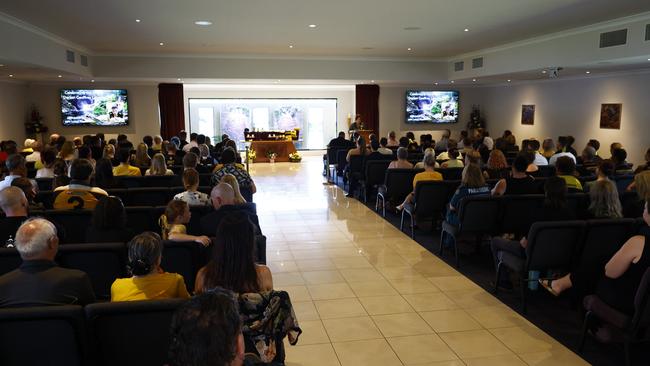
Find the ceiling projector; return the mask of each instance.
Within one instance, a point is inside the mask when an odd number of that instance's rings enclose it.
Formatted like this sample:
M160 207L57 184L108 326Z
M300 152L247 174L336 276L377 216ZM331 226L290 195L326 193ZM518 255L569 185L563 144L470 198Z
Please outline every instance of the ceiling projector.
M560 71L564 69L561 67L549 67L547 73L548 77L551 79L553 79L558 78L559 74Z

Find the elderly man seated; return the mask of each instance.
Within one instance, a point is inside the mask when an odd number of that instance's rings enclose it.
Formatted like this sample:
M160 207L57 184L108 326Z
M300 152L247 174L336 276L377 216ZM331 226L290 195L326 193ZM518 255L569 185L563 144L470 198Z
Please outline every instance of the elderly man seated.
M211 199L214 211L202 217L200 223L201 231L200 235L205 235L210 237L215 235L216 230L223 217L234 212L245 212L249 217L252 223L256 225L257 230L259 233L259 221L256 212L256 207L254 203L247 203L238 205L234 203L234 190L228 183L222 182L215 186L211 192Z

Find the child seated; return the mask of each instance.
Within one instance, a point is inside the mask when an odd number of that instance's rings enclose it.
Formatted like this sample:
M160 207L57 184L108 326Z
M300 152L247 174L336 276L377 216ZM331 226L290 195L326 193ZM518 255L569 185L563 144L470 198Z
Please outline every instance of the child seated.
M194 241L207 247L210 243L210 239L206 236L196 236L187 234L185 225L190 221L191 213L188 205L185 201L175 200L171 200L168 204L163 215L159 218L159 223L161 230L163 240L182 241Z
M189 206L208 206L212 204L209 195L198 191L199 181L199 175L195 168L188 168L184 170L182 178L185 191L174 196L174 200L178 200L186 202Z

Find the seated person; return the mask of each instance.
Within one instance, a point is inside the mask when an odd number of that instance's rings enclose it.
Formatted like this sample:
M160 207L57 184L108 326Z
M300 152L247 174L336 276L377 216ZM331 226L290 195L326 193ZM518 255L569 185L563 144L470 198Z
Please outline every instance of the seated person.
M387 160L387 155L383 154L378 151L380 149L380 145L378 141L377 140L373 140L370 144L370 153L365 157L364 162L374 160L379 160L383 161ZM391 151L391 155L392 157L392 153Z
M596 174L596 180L586 182L583 187L586 191L590 191L592 186L599 181L604 180L609 180L614 174L614 165L612 161L608 159L604 159L606 160L601 160L597 167L595 172Z
M246 199L242 196L237 179L232 175L228 174L225 174L221 180L221 182L223 182L228 184L233 188L234 196L234 200L233 198L234 205L243 205L247 203Z
M220 222L216 230L216 241L212 258L209 263L198 271L196 278L194 293L199 294L221 286L236 293L254 293L273 290L273 281L271 273L268 267L255 263L255 227L244 212L229 214Z
M389 147L396 147L400 146L399 141L397 140L395 131L390 131L388 135L388 137L386 146Z
M20 188L23 192L28 202L29 208L31 210L40 210L44 209L43 203L38 203L35 201L37 193L37 187L33 184L31 180L23 177L20 177L13 180L11 186Z
M78 270L61 268L54 261L58 248L59 242L55 226L50 222L41 218L34 218L26 221L18 228L16 235L15 246L23 261L20 267L0 277L0 307L48 306L53 305L86 305L95 301L95 295L89 278L86 273Z
M415 190L417 183L421 181L442 181L443 179L442 175L435 171L435 159L434 154L429 154L424 156L424 172L417 173L414 177L413 182L413 192L409 193L403 203L396 207L397 210L402 210L405 204L412 204L414 198Z
M53 206L54 209L93 209L97 203L98 199L109 195L106 191L100 188L91 186L90 180L93 172L93 168L89 161L85 159L75 159L72 163L70 170L70 176L71 180L69 185L57 187L54 191L55 195Z
M234 175L240 187L249 189L253 194L257 191L257 187L255 187L255 183L243 166L235 162L235 156L237 153L231 147L226 147L221 154L220 164L214 167L212 178L210 178L210 184L217 185L226 174Z
M558 158L555 166L556 170L556 175L564 180L567 186L569 193L583 192L583 188L581 183L576 176L577 174L575 170L575 161L569 157L565 156Z
M590 188L589 194L590 198L590 204L588 208L588 216L595 219L613 219L622 218L622 208L617 188L614 182L608 179L602 179L596 181Z
M159 135L155 135L153 138L153 143L151 147L151 148L155 155L155 153L164 153L162 146L163 142L163 140L161 136Z
M379 141L380 145L379 149L377 151L383 155L392 156L393 152L394 151L389 148L388 147L388 140L384 137L382 137Z
M141 171L139 167L131 166L130 163L131 153L128 148L121 148L117 154L117 158L119 165L113 168L113 176L141 176Z
M634 174L638 174L642 172L643 171L650 170L650 149L649 147L645 154L644 158L645 160L645 164L640 165L635 169Z
M449 150L453 149L457 149L458 143L457 141L453 139L449 139L447 143L447 150L440 153L436 158L436 160L441 161L445 161L449 160Z
M557 160L561 157L567 157L571 159L575 165L576 161L575 150L571 151L572 149L567 150L569 141L568 136L559 136L557 145L558 149L556 153L549 158L549 165L557 165Z
M468 196L481 195L486 195L490 193L490 190L486 183L480 168L474 164L470 164L464 168L460 185L450 200L445 220L448 223L454 225L459 225L458 214L460 207L461 200Z
M612 150L612 160L615 166L615 175L621 175L632 174L633 172L631 165L626 161L627 154L626 149L620 148Z
M18 154L12 154L6 159L5 163L8 173L2 181L0 181L0 190L4 189L10 186L13 179L20 177L27 177L27 171L25 159L22 155Z
M596 166L599 162L596 158L597 158L596 151L593 147L589 146L586 146L583 150L580 157L578 158L578 162L580 162L583 166L588 167L592 167Z
M408 158L408 149L404 147L399 147L396 154L397 158L398 159L393 161L389 164L388 169L412 169L413 165L407 160Z
M182 159L182 164L184 169L194 168L200 174L206 174L210 173L209 169L200 163L199 156L195 153L191 151L185 153ZM243 169L243 165L241 168Z
M179 151L177 144L170 142L166 148L166 157L168 165L173 166L183 165L183 157L186 155L180 149Z
M460 168L464 167L464 165L463 161L458 159L460 155L459 151L455 148L451 148L450 150L449 148L448 155L449 159L441 164L442 169L443 168Z
M359 137L359 138L356 143L356 148L350 149L347 154L346 159L346 160L349 164L350 161L350 157L356 155L365 156L370 154L370 152L367 148L365 139L363 137Z
M518 155L513 162L511 176L504 179L500 179L492 190L492 195L497 196L515 194L534 194L539 193L534 178L526 173L526 170L528 166L528 161L523 155Z
M156 153L151 160L151 164L150 168L145 171L145 176L158 176L173 175L174 173L169 169L167 167L164 156L160 153Z
M16 232L22 223L28 219L28 209L29 205L24 193L20 188L13 186L4 189L0 191L0 208L4 213L4 217L0 218L0 247L10 246L14 246Z
M102 158L97 161L95 171L94 181L96 186L105 189L119 188L123 188L121 184L117 182L113 174L113 169L111 161L108 159Z
M254 203L239 204L235 204L234 197L234 189L228 183L221 182L212 189L211 194L211 199L213 207L215 211L205 215L200 219L201 234L208 236L214 235L215 228L219 225L223 218L237 212L243 212L247 214L249 218L257 228L256 232L260 233L259 221L256 212L256 207Z
M171 200L168 204L163 215L159 219L159 224L161 228L162 236L163 240L182 241L190 241L198 243L204 246L208 246L210 243L210 239L206 236L201 236L187 235L185 223L186 224L190 221L191 213L189 206L185 201L175 200Z
M548 161L546 157L539 153L540 147L540 143L536 139L532 139L528 141L528 150L532 152L534 154L534 158L533 163L534 164L539 167L540 166L544 166L548 165Z
M210 197L206 194L198 191L199 183L199 174L194 168L189 168L184 171L182 177L185 191L174 196L174 200L178 200L186 202L190 206L207 206L211 205Z
M541 155L547 159L550 159L556 152L555 144L553 140L554 139L548 138L543 141ZM550 161L549 164L550 166Z
M486 179L502 179L506 177L507 170L508 166L507 161L503 152L497 149L493 149L490 153L486 164L486 168L483 174Z
M482 158L480 152L476 150L469 150L469 151L465 153L465 157L463 165L464 166L471 164L475 164L480 167L482 166Z
M153 232L145 232L136 236L127 244L128 256L127 270L132 277L128 278L119 278L114 281L111 287L111 302L163 299L174 298L190 298L182 275L174 273L167 273L160 267L162 258L163 245L160 236Z
M435 152L433 148L426 148L424 152L422 161L416 163L413 167L415 169L424 169L425 166L424 161L427 155L433 155L435 160ZM436 162L434 167L437 168L439 168L439 164Z
M129 242L135 235L135 231L127 227L127 215L123 204L120 198L112 196L108 196L100 198L93 211L91 225L86 232L86 242L91 243Z
M149 149L146 143L139 143L136 149L135 156L133 159L133 165L139 168L145 168L150 166L151 162L151 158L149 155Z
M584 258L573 271L557 279L545 280L539 279L542 286L554 295L558 296L565 291L572 288L576 290L577 296L580 300L586 295L594 293L606 303L617 310L629 315L634 314L634 302L636 293L643 275L650 264L650 239L650 232L647 225L650 225L650 199L644 205L643 219L646 224L640 235L636 235L627 240L619 250L610 258L599 258L595 256Z
M169 356L170 366L202 366L219 365L242 366L245 356L245 348L242 327L236 295L229 291L220 288L216 288L211 291L195 296L179 307L175 312L171 323Z
M55 161L53 168L54 176L52 182L52 189L55 189L61 186L67 186L70 182L70 177L68 176L69 168L68 163L62 159L58 158Z
M47 147L41 152L40 157L43 167L37 170L36 174L36 178L54 178L54 171L53 169L56 158L57 153L55 149L50 147Z

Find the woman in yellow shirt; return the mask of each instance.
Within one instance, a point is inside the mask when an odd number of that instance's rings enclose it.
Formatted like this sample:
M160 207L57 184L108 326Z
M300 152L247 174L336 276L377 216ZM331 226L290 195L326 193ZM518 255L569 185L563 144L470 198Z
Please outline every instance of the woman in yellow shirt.
M130 150L122 148L118 151L118 155L119 165L113 168L113 176L142 176L140 168L130 165L129 161L131 156Z
M444 179L441 174L435 171L436 157L432 154L430 155L425 155L423 162L425 171L418 173L414 176L413 183L413 190L414 190L418 182L423 181L440 181ZM409 204L412 203L414 195L414 191L412 191L406 198L402 204L396 207L397 210L401 211L405 204Z
M131 240L128 244L128 263L127 268L132 277L115 280L111 287L111 302L174 298L190 298L183 278L180 274L164 272L160 267L163 247L160 235L152 232L144 232Z

